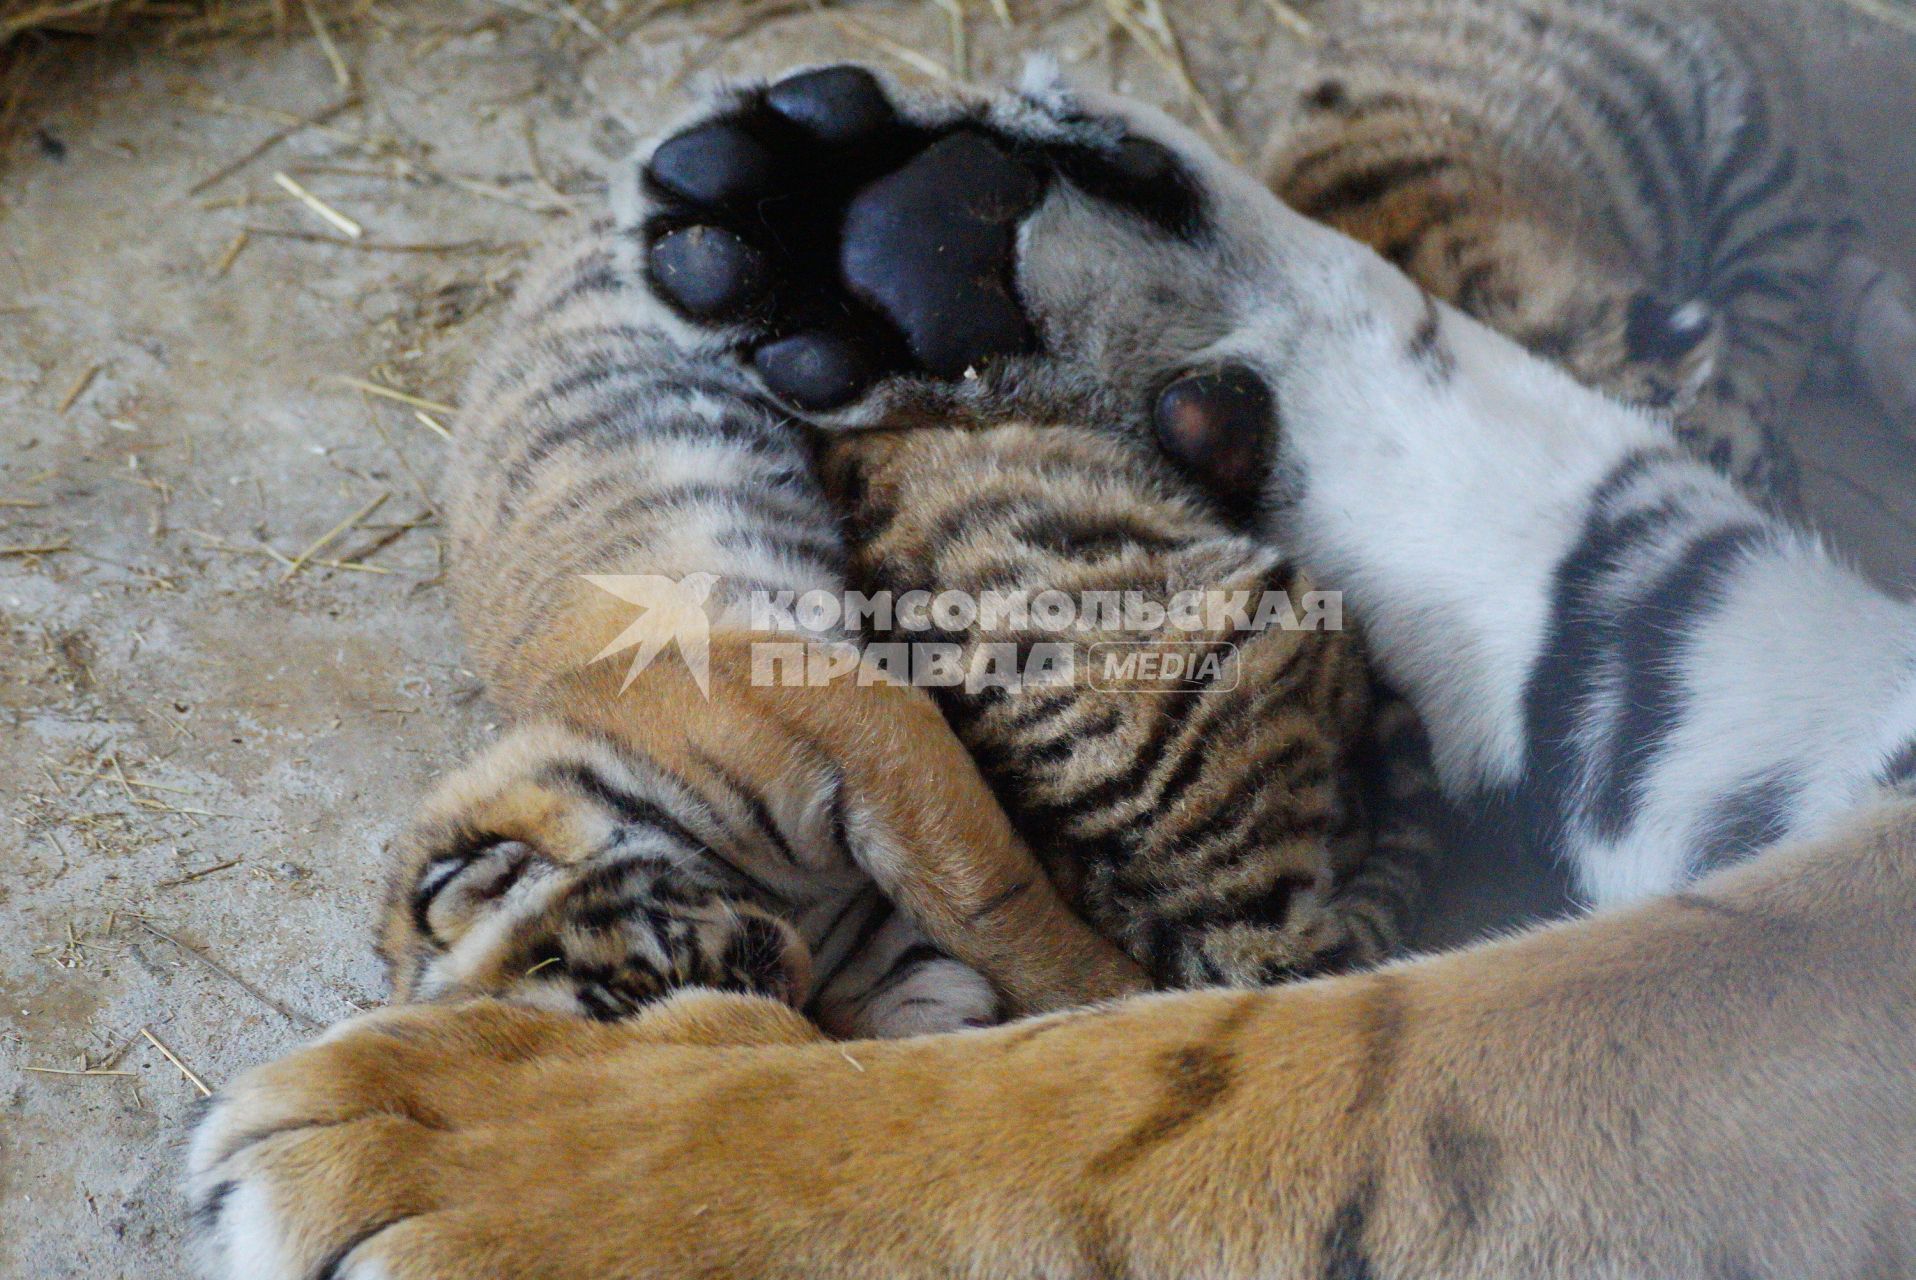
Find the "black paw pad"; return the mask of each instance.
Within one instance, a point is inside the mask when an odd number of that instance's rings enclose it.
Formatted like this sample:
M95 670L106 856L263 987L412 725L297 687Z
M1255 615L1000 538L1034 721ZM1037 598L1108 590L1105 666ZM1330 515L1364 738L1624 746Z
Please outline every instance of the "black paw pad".
M730 232L706 226L691 226L666 234L653 247L647 260L652 284L693 318L710 319L737 311L763 294L768 282L768 264L765 256Z
M1151 139L1132 136L1122 140L1115 149L1109 161L1110 171L1116 176L1129 182L1147 184L1171 181L1179 171L1178 162L1168 148Z
M902 168L864 189L847 208L841 256L842 276L854 293L898 325L915 360L936 376L955 378L986 357L1030 351L1033 337L1013 292L1012 274L1016 224L1042 194L1042 183L1035 175L976 132L959 131L930 146Z
M1261 493L1268 466L1269 435L1275 424L1275 404L1263 380L1244 366L1230 365L1184 376L1159 393L1154 410L1154 421L1161 448L1202 487L1228 507L1241 511L1253 506Z
M840 147L871 139L895 125L898 119L873 74L855 66L835 66L794 76L775 84L766 93L766 103L771 109L819 142Z
M646 169L653 180L678 197L703 205L734 205L768 193L776 183L777 164L769 151L743 129L734 124L721 121L694 128L659 145Z
M1094 197L1123 208L1176 237L1188 239L1200 235L1206 224L1205 204L1198 185L1174 153L1156 140L1132 135L1108 150L1072 146L1054 150L1051 160L1069 181Z
M840 407L860 394L877 374L868 356L850 340L838 334L818 331L804 333L766 343L754 352L754 364L770 391L801 409L819 411Z

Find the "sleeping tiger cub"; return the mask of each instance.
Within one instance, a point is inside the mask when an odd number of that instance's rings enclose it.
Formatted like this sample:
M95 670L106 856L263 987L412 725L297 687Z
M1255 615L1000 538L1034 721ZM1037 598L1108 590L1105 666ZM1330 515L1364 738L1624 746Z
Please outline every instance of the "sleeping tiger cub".
M1796 70L1748 5L1672 5L1663 0L1386 0L1321 48L1301 73L1297 119L1274 136L1266 170L1274 188L1292 206L1368 243L1424 287L1603 391L1673 415L1679 437L1693 451L1785 509L1796 506L1796 465L1777 428L1819 339L1840 339L1887 410L1916 426L1916 313L1906 286L1851 245L1850 215L1834 151Z
M458 609L477 666L513 723L503 737L441 785L401 844L381 940L399 999L489 994L607 1021L633 1014L672 989L691 986L769 995L796 1005L837 1035L894 1036L992 1023L1007 1011L1047 1009L1144 988L1141 974L1062 905L926 693L899 685L839 679L800 689L754 680L747 602L753 591L843 590L845 549L800 432L747 391L738 373L674 344L671 318L634 285L609 221L536 267L468 389L448 495ZM849 637L826 629L799 638L842 646ZM650 662L625 664L628 641Z
M734 292L749 250L728 232L656 226L656 191L670 153L614 183L615 216L533 272L500 339L472 377L449 495L461 616L476 661L516 729L440 790L404 846L382 942L402 998L508 992L521 1001L615 1020L685 985L770 994L802 1008L837 1035L890 1036L990 1023L1009 1010L1036 1009L1136 988L1141 977L1097 946L1040 874L927 695L850 669L818 688L792 688L769 663L754 603L846 588L847 547L814 469L809 434L764 401L738 365L655 299L640 277L670 281L670 300L688 314L713 310L712 281ZM1222 698L1064 692L1074 727L1111 721L1052 762L1084 805L1097 769L1109 790L1141 785L1164 813L1146 825L1121 795L1067 823L1025 792L1039 717L1006 734L1007 718L970 715L985 699L960 699L958 719L977 748L992 749L1000 795L1019 799L1027 836L1079 855L1086 909L1161 981L1257 983L1379 958L1397 943L1429 850L1414 719L1397 707L1375 717L1353 639L1271 633L1247 644L1243 691ZM1062 529L1122 493L1138 521L1137 553L1093 544L1026 561L1039 586L1098 580L1162 591L1166 572L1200 587L1287 579L1276 557L1228 531L1128 444L1070 432L1081 476L1102 469L1109 493L1056 476L1046 427L974 451L950 435L935 470L975 471L978 484L1025 466ZM633 601L690 613L707 648L631 621ZM1256 751L1206 756L1210 731L1227 722L1256 732ZM1138 828L1094 857L1084 824L1117 817ZM842 655L862 638L836 623L797 637ZM953 560L924 565L939 590L983 585ZM1351 773L1375 756L1373 793L1390 802L1373 821ZM665 646L675 639L687 658L710 657L710 690ZM630 646L639 652L626 690L610 657ZM921 473L911 504L924 516L939 493ZM724 168L705 157L678 180L704 181ZM869 456L919 457L918 444L891 442ZM968 482L952 473L941 497L963 502ZM1365 859L1374 826L1391 856ZM1003 549L1029 528L1012 521Z
M1160 459L1085 428L1016 426L847 433L828 438L827 469L852 511L853 577L895 600L950 591L972 607L929 617L974 676L1005 655L1028 655L1022 678L952 682L938 689L946 714L1018 825L1093 926L1118 942L1164 986L1257 985L1378 960L1395 948L1419 899L1433 848L1435 801L1414 716L1395 700L1376 700L1356 636L1311 615L1312 583L1271 545L1238 535ZM1229 406L1234 386L1228 374L1202 374L1169 394L1176 404ZM1367 805L1355 785L1361 761L1383 793ZM1060 659L1050 680L1032 672L1039 655ZM1048 625L1036 605L1064 608Z

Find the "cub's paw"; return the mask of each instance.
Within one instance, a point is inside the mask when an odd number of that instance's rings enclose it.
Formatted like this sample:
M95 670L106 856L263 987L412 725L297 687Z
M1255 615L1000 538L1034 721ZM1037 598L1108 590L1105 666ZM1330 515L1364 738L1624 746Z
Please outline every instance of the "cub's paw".
M585 1219L617 1203L592 1189L583 1154L605 1140L606 1108L621 1091L642 1087L653 1047L718 1044L767 1046L816 1040L819 1034L790 1009L768 1000L690 992L633 1021L609 1025L487 1001L389 1010L344 1024L310 1047L250 1072L212 1098L190 1139L187 1191L191 1237L202 1274L224 1280L502 1280L508 1277L606 1274L613 1261L590 1252L617 1243Z
M681 321L734 351L779 401L828 426L856 426L931 413L1087 421L1150 432L1161 393L1185 375L1216 370L1232 345L1270 347L1271 330L1300 318L1286 300L1308 296L1308 252L1324 264L1327 252L1269 194L1167 118L1128 103L1096 103L1039 77L1013 95L907 92L864 68L841 64L732 93L696 122L658 142L614 191L620 217L643 257L642 277ZM1232 439L1262 428L1269 398L1242 392L1243 377L1225 380L1217 412L1234 415ZM1187 438L1214 382L1188 386L1168 411ZM1252 322L1264 330L1254 342L1229 342Z
M1241 921L1209 925L1190 934L1162 960L1160 978L1166 986L1184 988L1214 986L1263 987L1366 968L1386 958L1391 941L1357 913L1341 912L1337 898L1328 905L1313 891L1293 902L1284 924Z

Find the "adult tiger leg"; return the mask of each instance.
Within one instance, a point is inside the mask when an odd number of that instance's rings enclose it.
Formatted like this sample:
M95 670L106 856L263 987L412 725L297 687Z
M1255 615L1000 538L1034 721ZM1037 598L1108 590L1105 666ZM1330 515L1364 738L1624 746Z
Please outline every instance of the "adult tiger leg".
M1162 996L983 1032L885 1043L715 1047L659 1042L646 1025L604 1026L483 1003L378 1013L240 1080L217 1097L194 1139L192 1195L210 1275L388 1277L643 1275L898 1277L968 1274L1509 1277L1902 1275L1916 1255L1916 1039L1916 807L1901 805L1815 844L1785 848L1674 897L1449 956L1269 991Z

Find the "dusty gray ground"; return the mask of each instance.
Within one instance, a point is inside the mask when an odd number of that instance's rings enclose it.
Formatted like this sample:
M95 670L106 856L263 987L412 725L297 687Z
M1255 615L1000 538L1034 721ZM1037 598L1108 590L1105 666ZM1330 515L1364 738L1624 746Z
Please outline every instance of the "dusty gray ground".
M763 72L797 60L887 54L802 4L732 40L709 5L608 42L520 5L387 6L340 44L361 81L363 103L199 192L190 189L278 128L339 98L334 72L312 40L219 47L194 55L76 50L43 103L44 135L17 148L0 186L0 619L0 1164L0 1275L100 1279L178 1274L175 1139L196 1090L142 1033L148 1030L212 1085L383 995L366 939L380 880L380 848L434 772L484 737L489 719L448 618L428 494L443 445L407 406L368 397L336 380L354 376L445 402L486 307L510 281L521 242L542 232L605 161L683 102L684 85L715 73ZM1818 17L1808 47L1863 157L1867 207L1903 263L1914 267L1916 47L1899 35ZM1916 489L1906 442L1841 405L1804 415L1815 491L1841 538L1888 578L1908 579ZM1103 5L1011 0L1018 27L1001 31L983 0L970 4L973 72L1008 74L1023 48L1053 48L1082 75L1190 112L1182 92L1126 38L1111 39ZM1261 0L1174 5L1198 80L1241 138L1256 138L1274 80L1295 47ZM950 60L942 11L927 3L873 3L846 10L860 26ZM271 181L281 169L367 228L359 249L266 234L333 234ZM285 560L382 495L379 506L289 578ZM257 228L230 264L221 260L245 227Z

